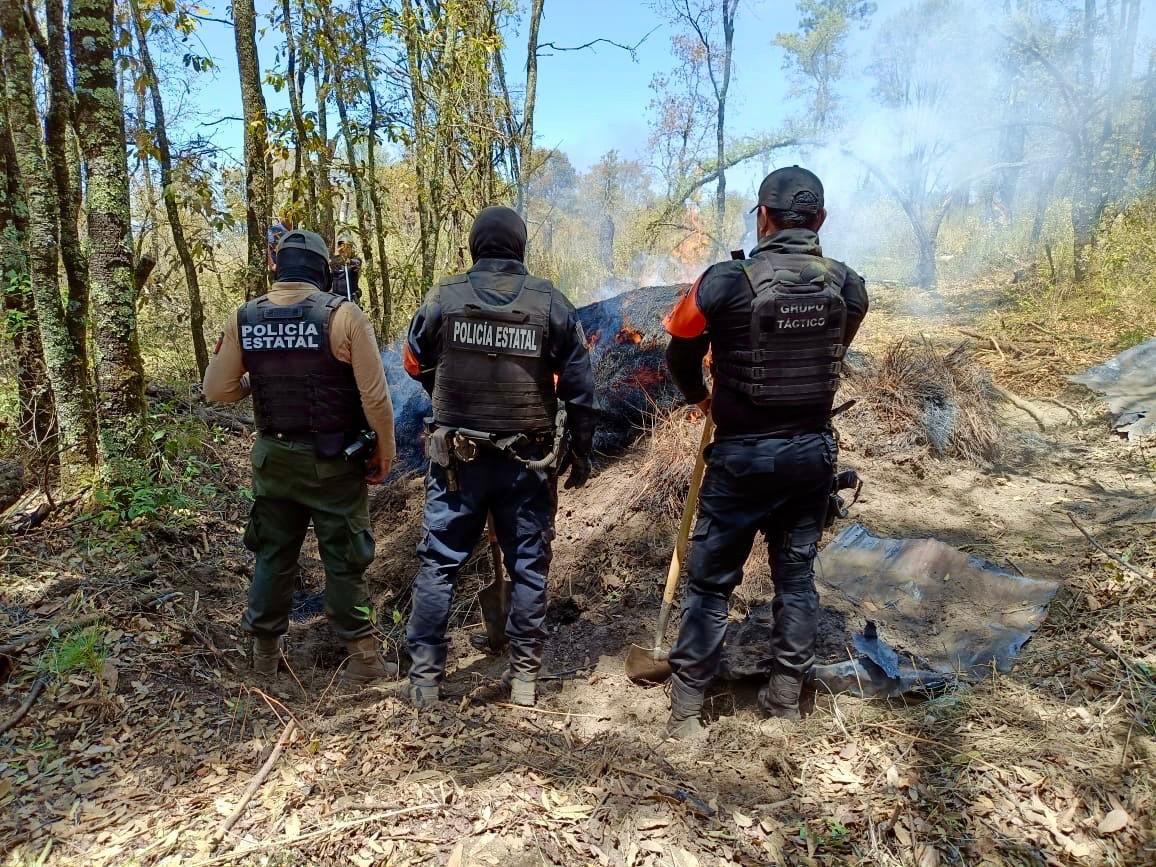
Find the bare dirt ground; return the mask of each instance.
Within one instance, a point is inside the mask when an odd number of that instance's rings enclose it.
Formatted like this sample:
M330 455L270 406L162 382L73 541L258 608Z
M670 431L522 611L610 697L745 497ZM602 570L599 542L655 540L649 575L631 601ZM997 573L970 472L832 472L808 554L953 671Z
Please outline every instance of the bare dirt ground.
M1156 793L1154 586L1090 547L1066 514L1071 512L1108 552L1151 574L1156 538L1153 452L1113 439L1093 399L1066 393L1081 422L1057 405L1037 402L1048 431L1009 405L999 421L1013 447L1002 464L981 469L961 462L877 457L861 431L843 429L843 464L860 469L867 486L851 517L880 535L936 538L1031 575L1063 582L1048 619L1012 672L921 702L871 702L820 694L800 725L760 719L751 688L719 688L710 699L708 741L680 746L662 737L668 699L663 688L641 690L625 680L621 658L651 628L673 533L668 514L639 506L646 450L603 464L591 486L560 498L546 694L534 710L509 706L496 685L503 663L472 650L465 637L478 628L476 593L489 568L484 554L465 571L456 603L452 666L441 707L422 715L398 700L391 685L351 693L335 676L343 657L323 623L294 625L288 656L292 671L273 686L251 680L238 625L250 564L240 541L244 518L245 442L222 434L208 446L219 466L220 508L164 525L97 530L80 515L13 539L4 553L0 624L14 638L57 624L59 633L93 612L90 664L51 675L64 640L50 636L15 651L0 694L0 723L14 713L40 674L50 685L22 723L0 737L0 849L9 864L497 865L936 864L1156 864L1152 815ZM373 503L379 556L371 570L384 636L397 640L419 532L421 481L409 479L379 493ZM901 335L923 333L950 345L983 306L973 292L948 295L935 323L903 312L885 292L878 295L862 341L871 353ZM236 808L292 720L296 728L232 829L217 843L214 831ZM767 571L756 550L734 616L771 594ZM302 562L307 583L320 586L320 563L308 551ZM1002 382L1008 358L986 353Z

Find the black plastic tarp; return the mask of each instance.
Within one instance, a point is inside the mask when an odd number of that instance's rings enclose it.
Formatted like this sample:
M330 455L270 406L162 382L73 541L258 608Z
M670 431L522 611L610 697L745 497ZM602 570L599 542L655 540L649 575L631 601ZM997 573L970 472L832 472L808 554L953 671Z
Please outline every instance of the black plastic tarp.
M1110 410L1116 417L1113 429L1129 437L1141 437L1156 433L1156 337L1123 352L1106 362L1069 378L1072 382L1084 385L1106 399Z
M892 539L875 536L858 523L840 532L821 553L816 565L817 583L824 607L814 676L820 688L872 697L891 696L942 689L964 680L980 678L994 670L1009 672L1017 655L1045 618L1059 584L1026 577L934 539ZM753 609L746 620L729 628L724 656L724 676L737 679L768 673L770 664L769 637L773 617L770 604Z

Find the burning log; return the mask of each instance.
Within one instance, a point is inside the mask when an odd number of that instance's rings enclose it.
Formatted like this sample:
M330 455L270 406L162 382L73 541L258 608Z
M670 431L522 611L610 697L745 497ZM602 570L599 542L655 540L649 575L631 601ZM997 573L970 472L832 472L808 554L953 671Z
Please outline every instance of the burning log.
M647 419L682 399L668 375L665 363L666 334L661 321L687 285L643 287L577 309L593 362L600 417L595 447L602 454L619 454L644 431ZM430 401L422 388L404 372L399 344L381 353L394 406L399 468L414 471L424 466L424 420L430 413Z

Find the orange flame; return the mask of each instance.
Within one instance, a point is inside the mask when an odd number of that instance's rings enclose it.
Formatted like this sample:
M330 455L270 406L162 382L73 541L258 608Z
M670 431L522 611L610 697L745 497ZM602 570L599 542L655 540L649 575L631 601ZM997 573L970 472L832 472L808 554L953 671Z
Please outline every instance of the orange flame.
M642 342L643 336L641 332L634 328L628 320L624 318L622 326L615 337L616 344L631 344L638 345Z

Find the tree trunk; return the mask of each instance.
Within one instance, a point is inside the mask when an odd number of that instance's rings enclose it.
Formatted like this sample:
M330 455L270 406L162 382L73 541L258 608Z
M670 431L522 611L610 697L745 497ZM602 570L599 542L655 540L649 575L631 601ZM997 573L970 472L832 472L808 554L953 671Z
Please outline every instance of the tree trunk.
M272 193L267 141L267 111L261 86L256 37L256 17L253 0L233 0L234 32L245 128L244 145L246 201L247 261L244 280L246 300L264 294L268 288L268 256L267 237L272 211Z
M419 238L421 261L420 285L427 288L432 285L436 267L437 235L432 197L430 173L428 163L429 140L426 91L421 65L417 16L411 0L404 0L403 5L405 16L404 34L414 129L413 150L419 224Z
M79 165L69 156L73 151L72 138L75 120L75 100L68 81L63 0L46 0L47 42L47 64L50 98L45 122L46 152L60 202L60 250L68 285L66 313L69 328L83 369L89 370L87 325L88 321L89 289L86 257L79 234L79 220L82 195Z
M138 220L139 230L135 236L135 257L138 261L147 249L150 256L155 260L159 255L159 221L155 185L153 181L151 163L147 151L138 151L137 159L141 170L141 182L144 204L144 212ZM147 112L145 91L137 87L135 92L138 123L143 128Z
M0 109L0 165L6 182L0 189L0 289L3 295L6 324L4 331L12 340L17 370L18 417L17 421L20 440L27 448L37 450L49 445L54 431L54 410L32 296L29 290L28 231L28 210L21 187L15 147L8 128L6 112ZM0 65L0 99L4 94L3 69Z
M320 149L317 156L318 217L319 232L331 250L336 248L334 217L333 193L330 175L332 154L328 137L327 104L329 88L327 73L323 83L318 67L320 63L313 65L312 74L317 103L317 132L320 142Z
M167 133L167 127L159 84L146 39L147 28L137 0L132 0L131 6L137 30L140 55L151 94L156 138L161 175L162 195L175 249L183 269L189 299L190 329L199 381L203 378L209 362L204 332L204 310L197 269L188 245L178 208L175 180L173 176L171 148Z
M368 221L368 208L364 183L356 161L356 156L348 109L340 76L340 70L333 69L334 87L333 91L338 110L341 135L344 142L350 178L354 189L355 214L364 265L371 317L376 316L380 317L382 310L374 268L373 250Z
M348 108L338 86L334 90L351 182L354 189L354 206L356 223L361 246L371 316L380 316L382 311L375 271L373 249L368 220L368 208L364 183L356 158L348 116Z
M376 138L380 124L380 113L374 83L375 78L370 65L368 44L363 44L359 51L369 104L370 116L367 143L368 190L371 206L379 265L382 274L381 287L381 304L378 321L379 336L383 338L392 333L392 301L389 284L388 261L385 246L385 232L383 224L383 208L379 192L376 171ZM357 0L356 5L363 40L368 41L368 30L362 0Z
M523 117L519 136L515 146L518 152L517 201L517 211L525 219L527 203L526 195L529 177L532 173L534 118L536 107L536 93L538 66L537 61L540 22L543 14L544 0L531 0L529 31L527 46L526 88L523 107Z
M1077 283L1087 278L1091 270L1091 261L1098 219L1097 208L1092 196L1084 184L1077 182L1072 201L1073 253L1074 277Z
M139 477L138 458L144 443L146 422L143 366L138 342L126 141L123 108L117 87L115 58L114 0L70 0L69 32L77 107L77 129L86 170L87 186L86 203L90 282L93 302L100 451L104 478L115 484Z
M96 432L92 391L68 327L58 279L59 233L58 195L42 151L28 38L18 3L0 3L0 49L5 75L4 104L28 210L29 275L46 367L50 379L59 432L62 481L73 482L83 469L96 464Z
M282 0L283 27L286 40L286 81L292 119L294 126L294 163L291 193L295 217L299 226L302 222L299 203L302 192L306 198L305 210L308 222L315 225L316 215L316 187L309 159L309 138L304 121L301 96L304 78L304 64L298 64L297 45L293 28L292 7L291 0Z

